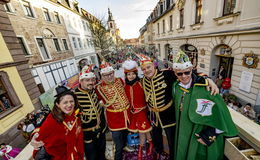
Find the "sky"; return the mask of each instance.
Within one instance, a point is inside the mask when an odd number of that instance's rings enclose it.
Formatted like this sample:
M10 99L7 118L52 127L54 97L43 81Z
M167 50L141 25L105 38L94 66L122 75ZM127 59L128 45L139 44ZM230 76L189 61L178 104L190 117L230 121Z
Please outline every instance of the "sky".
M126 39L134 38L138 38L139 34L139 30L146 22L146 20L156 5L159 0L77 0L79 3L79 7L86 9L90 13L98 18L101 18L108 15L108 7L109 7L117 26L120 30L121 38Z

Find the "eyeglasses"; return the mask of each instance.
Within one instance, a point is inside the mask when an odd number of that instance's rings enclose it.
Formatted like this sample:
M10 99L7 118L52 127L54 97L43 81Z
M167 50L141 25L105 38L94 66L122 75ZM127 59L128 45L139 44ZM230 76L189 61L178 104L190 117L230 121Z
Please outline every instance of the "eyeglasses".
M114 76L114 75L113 71L112 73L104 75L104 74L101 76L106 77L110 77Z
M182 76L183 74L186 75L190 75L191 71L188 71L184 72L180 72L176 73L178 77L179 76Z

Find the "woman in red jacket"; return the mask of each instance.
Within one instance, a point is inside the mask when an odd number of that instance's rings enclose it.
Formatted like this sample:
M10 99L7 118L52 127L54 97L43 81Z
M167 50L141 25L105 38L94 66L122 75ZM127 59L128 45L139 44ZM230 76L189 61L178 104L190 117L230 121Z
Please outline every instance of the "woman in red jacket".
M140 143L138 153L138 160L142 160L142 149L145 144L146 140L147 139L149 143L148 155L151 155L152 153L153 148L153 144L150 132L152 129L151 125L147 117L147 110L144 92L140 82L138 81L140 80L138 76L137 64L136 62L131 60L126 60L123 64L124 71L126 76L125 81L126 82L125 89L127 96L129 99L131 106L130 123L128 128L130 128L128 130L132 132L137 132L139 133L139 137Z
M52 111L48 116L44 122L39 128L35 129L34 133L39 133L39 138L38 136L37 141L42 141L44 144L44 148L48 154L51 160L83 160L84 158L83 139L83 135L82 131L80 118L78 116L79 110L77 104L77 99L75 95L69 90L65 86L60 86L56 88L57 93L56 98L54 102L54 107ZM40 155L35 150L34 155L35 159L41 159L36 157Z

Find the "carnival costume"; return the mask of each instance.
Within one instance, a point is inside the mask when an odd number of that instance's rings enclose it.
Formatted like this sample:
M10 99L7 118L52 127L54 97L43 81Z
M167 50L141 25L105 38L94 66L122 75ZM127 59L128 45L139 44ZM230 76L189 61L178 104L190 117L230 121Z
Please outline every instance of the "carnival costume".
M85 154L88 160L104 160L105 158L105 151L106 141L105 137L106 123L104 115L104 109L100 105L98 99L98 97L95 91L95 89L89 90L85 90L81 88L80 84L79 86L74 92L77 97L81 112L80 118L81 118L82 123L82 127L84 138L84 142ZM79 77L79 81L86 78L96 78L95 74L91 71L91 67L89 66L85 66L82 70Z
M175 160L198 160L223 160L224 144L224 136L234 136L237 134L237 130L233 122L229 112L225 103L220 95L212 96L208 90L204 87L208 85L208 81L193 74L189 83L185 85L178 81L174 83L172 93L175 106L176 118L177 119L175 143L174 147L175 153L174 151ZM181 52L179 52L174 60L173 68L178 69L186 69L192 66L190 62L188 56ZM201 138L206 145L203 145L197 141Z

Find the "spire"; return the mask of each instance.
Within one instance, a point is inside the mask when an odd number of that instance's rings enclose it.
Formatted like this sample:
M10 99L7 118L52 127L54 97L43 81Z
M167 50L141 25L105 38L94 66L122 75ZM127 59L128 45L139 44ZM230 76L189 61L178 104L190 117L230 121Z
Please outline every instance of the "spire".
M111 11L110 13L110 8L108 8L108 21L113 21L113 17Z

